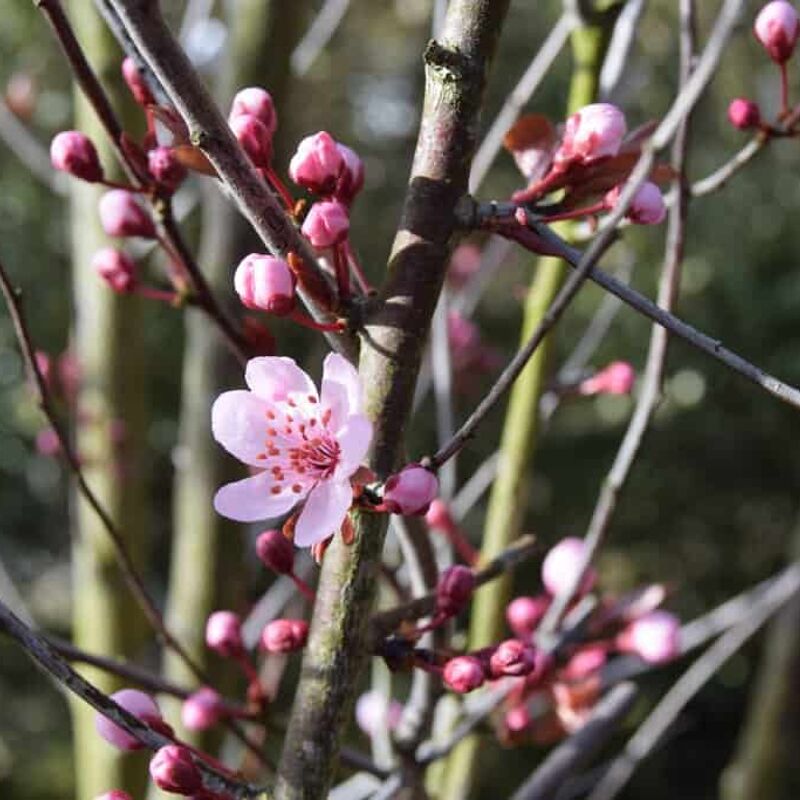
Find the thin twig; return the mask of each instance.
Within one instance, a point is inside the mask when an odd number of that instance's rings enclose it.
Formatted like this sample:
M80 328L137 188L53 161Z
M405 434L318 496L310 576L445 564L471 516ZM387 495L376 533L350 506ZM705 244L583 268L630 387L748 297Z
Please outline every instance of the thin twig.
M308 29L291 54L290 65L294 74L301 77L306 74L333 37L344 17L350 4L350 0L325 0L324 4L312 22Z
M630 55L635 39L641 17L645 9L646 0L627 0L615 24L607 55L602 68L599 81L599 92L601 98L608 98L615 90L630 63Z
M172 740L152 729L80 676L50 645L46 639L32 630L0 601L0 628L15 640L40 668L115 724L127 732L148 749L155 750L172 743ZM205 788L211 791L230 793L235 798L258 797L264 790L233 779L220 773L198 757L194 762L202 774Z
M441 446L451 438L455 429L453 402L453 380L448 318L449 308L449 293L445 287L441 292L431 327L430 363L436 411L436 427L437 443ZM452 458L439 472L440 494L444 500L450 500L455 490L457 481L456 459Z
M600 700L583 726L573 735L554 749L512 796L510 800L551 800L562 784L574 773L581 769L608 741L614 734L619 724L630 711L636 699L638 690L635 684L627 682L618 685Z

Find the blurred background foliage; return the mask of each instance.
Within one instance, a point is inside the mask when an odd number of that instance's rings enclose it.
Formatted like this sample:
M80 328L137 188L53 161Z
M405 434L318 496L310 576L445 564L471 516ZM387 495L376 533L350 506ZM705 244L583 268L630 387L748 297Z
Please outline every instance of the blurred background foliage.
M687 619L773 572L783 564L798 511L800 475L797 414L682 343L671 346L665 396L622 498L600 566L603 585L617 591L651 579L666 582L674 589L670 606ZM379 281L395 229L413 149L422 89L421 53L430 34L431 0L354 0L334 38L304 77L295 80L280 115L277 145L282 173L298 136L324 128L357 150L366 161L367 185L353 212L353 238L373 279ZM721 192L692 204L679 314L788 382L800 383L800 271L798 146L780 140ZM41 626L66 637L70 634L69 525L68 479L57 460L38 453L34 442L43 425L27 390L8 318L0 313L0 596L27 610ZM25 294L33 336L38 348L54 355L68 350L71 314L66 202L33 176L0 142L0 257ZM530 476L528 525L547 545L568 534L582 534L632 407L632 399L603 397L563 403L543 440L535 474ZM0 796L22 800L53 800L73 796L69 720L65 702L19 650L0 638ZM761 650L759 639L730 662L682 715L680 723L636 777L625 798L715 798L720 773L731 758ZM146 310L151 481L154 556L148 582L163 599L168 568L172 467L177 434L183 328L179 313L160 307ZM25 78L32 82L30 107L21 109L26 123L42 143L71 123L71 87L67 70L44 21L30 2L5 3L0 36L0 85L19 92ZM746 141L726 121L725 109L732 96L749 95L770 111L777 106L777 72L751 37L750 22L761 4L752 0L739 32L727 49L719 74L697 108L692 139L690 174L702 178ZM673 96L677 61L675 2L650 0L615 99L623 107L631 127L663 114ZM487 127L559 13L559 3L514 1L489 86L484 123ZM534 260L517 252L502 269L476 312L484 339L507 358L517 342L522 293ZM633 284L652 297L661 259L664 229L629 230L604 263L634 262ZM530 748L506 752L488 738L480 797L505 797L542 754ZM642 367L650 333L648 323L623 308L592 364L623 358ZM602 297L591 285L583 290L558 330L557 361L567 357ZM527 108L559 119L570 70L566 51ZM323 346L291 326L275 324L280 352L296 356L317 373ZM494 412L458 464L462 482L496 446L503 412ZM223 26L195 33L196 54L209 81L225 54ZM521 182L510 158L502 153L480 193L482 197L504 197ZM412 457L429 452L435 442L434 415L424 406L407 443ZM489 374L472 377L456 408L462 418L493 379ZM650 701L676 677L679 665L646 678L645 698ZM246 595L254 600L266 582L249 563L238 572ZM530 593L539 587L535 564L515 577L516 591ZM703 33L719 4L697 3ZM484 510L479 504L466 521L477 540ZM183 3L165 0L163 6L179 21ZM800 75L790 62L795 98L800 92ZM186 228L197 237L197 214L191 215Z

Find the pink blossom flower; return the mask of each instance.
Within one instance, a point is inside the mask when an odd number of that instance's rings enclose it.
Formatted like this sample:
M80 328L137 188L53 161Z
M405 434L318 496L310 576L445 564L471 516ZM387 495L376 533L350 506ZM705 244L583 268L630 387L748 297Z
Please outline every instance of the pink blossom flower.
M103 180L103 170L94 144L87 136L78 131L65 131L56 135L52 141L50 149L51 162L54 168L63 171L88 182L97 182Z
M568 537L563 539L549 551L542 564L542 582L549 593L554 596L566 590L572 583L576 577L584 555L585 546L582 540L576 537ZM593 568L589 567L582 582L580 589L582 593L588 592L592 587L596 579L596 574Z
M634 621L617 636L617 646L623 651L635 653L646 662L655 664L668 662L677 656L680 651L679 639L680 631L680 622L674 615L668 612L658 610L645 615Z
M315 248L326 248L331 247L345 240L348 234L350 225L347 207L341 202L335 200L315 203L309 211L302 225L302 232Z
M425 514L439 490L439 484L435 474L431 471L417 464L409 464L399 472L387 479L384 488L383 500L390 512L397 514L410 515Z
M295 545L306 547L322 541L339 530L352 503L351 477L361 464L372 438L372 424L363 412L363 389L356 369L339 354L329 354L325 360L320 392L293 360L285 357L262 357L249 360L244 377L250 391L227 391L217 399L212 410L212 431L217 441L233 455L245 463L260 470L256 475L222 487L215 496L214 505L219 514L240 521L254 521L281 516L303 502L295 527Z
M557 166L576 161L585 163L604 157L617 155L627 130L624 115L616 106L606 103L598 103L588 105L571 115L566 122L564 136L554 159Z
M133 689L122 689L111 695L111 699L128 712L146 724L159 725L163 720L157 703L151 696L141 691ZM108 742L119 749L129 751L141 749L143 746L136 738L101 714L97 713L95 717L95 728L98 734Z
M580 394L588 396L602 394L622 395L631 393L635 380L635 372L633 368L628 362L620 361L614 361L591 377L581 382L578 388Z
M627 210L625 215L632 223L646 225L659 224L666 218L666 207L660 190L656 184L648 181L641 186L634 196ZM605 201L609 209L613 209L618 202L622 192L622 187L618 186L606 193Z
M320 195L327 195L334 191L341 173L345 168L345 159L335 140L328 132L323 131L302 140L290 162L289 173L294 182Z
M768 52L770 58L777 63L783 63L791 57L800 34L800 18L793 5L785 0L774 0L765 5L759 13L755 21L754 28L755 35Z
M359 696L356 703L355 712L356 723L361 730L369 736L373 736L377 731L386 729L391 730L395 729L399 723L403 712L403 706L399 701L387 698L378 691L369 691Z
M733 126L740 130L745 130L753 128L759 125L761 120L759 107L756 103L745 98L736 98L729 104L727 112L728 119Z
M249 115L257 117L267 129L272 137L277 127L277 116L271 95L265 90L259 87L248 87L238 91L234 98L229 116L229 122L238 116Z

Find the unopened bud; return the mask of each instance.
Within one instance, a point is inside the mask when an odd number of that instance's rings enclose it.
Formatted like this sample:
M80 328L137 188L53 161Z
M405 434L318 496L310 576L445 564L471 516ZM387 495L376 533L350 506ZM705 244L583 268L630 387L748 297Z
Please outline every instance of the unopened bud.
M244 646L241 631L241 622L238 615L230 611L217 611L210 615L206 623L205 639L207 647L223 657L233 657L244 651Z
M757 38L767 51L772 60L780 64L786 62L793 54L800 32L800 18L793 5L785 0L774 0L763 7L756 18L754 26L754 32Z
M102 249L95 254L91 263L92 268L116 293L129 293L136 287L136 263L125 253L115 248L108 247Z
M384 487L383 500L391 514L414 515L426 513L439 491L439 483L434 473L418 464L410 464L394 475L387 479Z
M425 521L429 527L446 531L452 530L455 524L447 504L442 500L438 498L432 501L425 516Z
M636 654L646 662L656 664L668 662L680 654L679 638L680 634L680 622L674 615L668 612L658 610L645 615L636 620L629 625L618 635L616 644L620 650Z
M585 549L584 541L576 537L567 537L562 540L549 551L542 564L542 582L549 593L554 596L564 592L574 581L577 577L584 557ZM595 570L590 566L586 572L578 592L583 593L590 591L596 579Z
M68 173L87 182L97 182L103 180L103 171L96 148L91 140L80 131L65 131L56 135L52 141L50 148L51 161L54 168Z
M343 204L335 200L315 203L309 211L302 225L302 232L315 248L326 248L331 247L345 240L348 234L350 225L347 207Z
M439 579L436 590L436 603L437 611L448 616L453 616L459 613L469 602L475 587L475 576L470 568L459 565L454 565L444 570Z
M446 685L455 692L462 693L467 693L476 689L482 685L485 677L483 667L480 660L472 656L458 656L448 661L444 667L443 678Z
M626 132L626 122L623 114L616 106L606 103L597 103L588 105L571 115L566 123L563 139L554 159L557 165L574 161L590 162L600 158L617 155Z
M110 696L118 705L144 723L150 725L158 725L163 722L160 710L155 700L149 695L141 691L133 689L121 689ZM106 717L98 712L95 716L95 729L100 736L112 745L120 750L131 751L140 749L144 746L133 736Z
M105 193L101 198L99 204L100 221L104 230L109 236L122 238L129 237L156 238L156 231L153 221L137 201L135 197L130 191L116 189Z
M635 372L633 368L628 362L617 361L610 364L591 377L581 382L578 388L580 394L588 396L602 394L622 395L630 393L635 382Z
M243 149L255 166L264 169L268 168L271 164L273 151L272 144L272 135L266 126L255 116L248 114L243 114L232 118L229 123L230 127Z
M293 572L294 564L294 548L290 540L279 530L274 529L261 532L256 541L256 552L260 560L270 569L279 574L289 574Z
M265 90L259 87L248 87L238 91L233 100L229 117L229 122L238 116L250 115L258 118L267 129L270 135L274 135L277 128L277 116L271 95Z
M648 181L639 188L628 207L625 215L632 223L644 225L660 224L666 218L666 205L661 192L657 185ZM608 207L612 210L617 204L622 192L622 187L617 186L606 194L605 201Z
M173 148L160 146L149 151L147 155L148 161L148 170L150 174L162 187L170 192L174 192L185 178L187 174L186 168L179 162Z
M181 719L185 728L194 731L201 731L209 729L218 723L222 717L224 712L221 695L210 687L202 687L185 698L181 708Z
M155 99L151 91L134 61L130 57L126 57L122 63L122 75L137 104L141 106L151 105L155 104Z
M551 603L549 596L541 595L536 597L530 596L523 596L515 598L506 608L506 619L510 628L515 635L523 639L528 639L533 635Z
M349 207L364 185L365 171L363 162L354 150L342 144L336 144L344 162L344 167L339 176L333 196Z
M756 127L761 123L761 118L759 106L754 102L745 98L736 98L728 105L727 115L730 122L733 126L740 130L748 130Z
M234 287L242 302L247 308L260 309L278 315L288 314L293 308L295 303L295 278L287 262L282 259L271 256L258 254L250 254L241 261L234 274Z
M166 792L188 796L202 788L202 776L187 747L176 745L168 745L159 749L150 761L149 770L152 779L156 786Z
M536 653L534 648L517 639L510 639L500 643L490 658L490 673L493 678L499 678L505 676L523 676L533 672L536 667Z
M289 173L292 180L299 185L304 187L317 194L330 195L335 189L341 173L345 168L345 159L336 142L327 132L323 131L302 140L290 162Z
M279 619L268 623L264 628L261 635L261 645L264 650L274 653L286 653L298 650L305 646L307 639L309 626L307 622L301 620Z

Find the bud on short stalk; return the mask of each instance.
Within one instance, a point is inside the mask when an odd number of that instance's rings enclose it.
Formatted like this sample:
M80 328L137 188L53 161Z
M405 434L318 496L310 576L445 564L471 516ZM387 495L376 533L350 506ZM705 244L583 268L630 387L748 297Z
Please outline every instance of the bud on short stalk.
M164 722L159 708L155 700L149 695L144 692L133 689L122 689L111 695L111 699L126 711L144 723L153 726L160 727ZM103 715L99 713L95 715L95 728L98 734L110 744L121 750L128 751L139 750L144 746L133 736Z
M617 636L616 645L622 651L636 654L646 662L656 664L668 662L678 656L680 652L680 621L672 614L665 611L654 611L641 617L630 624Z
M322 249L332 247L344 241L348 236L350 224L347 207L341 202L335 200L331 201L322 201L314 204L309 211L302 225L302 232L315 248Z
M239 116L254 116L263 124L272 137L277 129L277 115L271 95L265 90L259 87L248 87L238 91L233 100L229 117L229 122Z
M140 71L131 57L126 57L122 63L122 75L137 104L144 106L155 104L155 99Z
M517 639L509 639L499 644L491 656L489 663L489 670L492 677L497 678L508 676L517 677L527 675L534 671L537 665L536 652L534 648Z
M478 688L483 684L485 677L483 665L479 659L473 656L459 656L447 661L443 671L443 678L446 685L452 690L458 693L467 693Z
M108 247L98 251L92 259L91 266L98 276L108 284L113 291L120 293L128 293L133 291L136 285L136 264L129 256L117 249Z
M648 181L639 188L628 207L625 215L633 224L650 225L659 224L666 218L666 206L661 192L657 185ZM608 208L613 210L616 206L622 193L622 186L617 186L605 195L605 201Z
M232 118L229 123L230 127L243 149L255 166L267 170L271 165L273 151L272 142L272 135L260 119L252 115L244 114Z
M236 657L244 651L244 645L241 632L241 621L238 615L233 612L224 610L212 613L207 620L205 638L207 647L223 657Z
M745 98L736 98L729 104L727 112L728 119L733 126L740 130L746 130L758 127L761 121L760 109L756 103Z
M763 7L756 18L754 26L754 32L757 38L767 51L771 59L779 64L785 63L793 54L800 32L800 17L792 4L786 0L774 0Z
M263 630L261 636L261 645L264 650L273 653L289 653L300 649L305 646L307 640L309 627L307 622L301 620L279 619L268 623Z
M468 603L473 593L475 586L475 576L470 568L459 565L455 565L443 570L436 588L436 604L437 612L449 617L458 614Z
M209 729L218 723L224 715L224 709L221 696L213 689L209 687L202 687L185 698L181 708L181 719L185 728L192 731L201 731Z
M584 557L585 549L584 541L575 537L568 537L562 540L549 551L542 564L542 582L549 593L554 596L562 593L567 590L577 577ZM582 595L591 590L596 580L596 572L590 565L578 590Z
M66 172L78 178L88 182L98 182L103 180L103 171L96 148L91 140L79 131L65 131L56 135L52 141L50 148L50 155L52 164L55 169Z
M296 280L287 262L282 259L262 254L250 254L241 261L234 274L234 287L242 302L248 308L261 310L278 315L285 315L293 310L295 303L295 286Z
M173 148L160 146L150 150L147 155L148 161L148 170L150 174L161 187L171 193L175 191L186 177L188 171L178 160Z
M278 574L287 575L293 573L294 563L294 547L290 540L279 530L268 530L261 533L256 540L256 553L264 565Z
M131 192L120 189L115 189L104 194L99 201L99 212L101 224L104 230L109 236L121 238L131 237L156 238L156 231L153 221Z
M341 174L345 167L345 159L335 140L326 132L322 131L302 140L290 162L289 169L290 177L295 183L323 196L332 194L335 190Z
M425 514L438 493L439 489L438 481L434 473L418 464L409 464L399 472L387 479L384 487L383 498L384 503L389 511L394 514L411 515Z
M551 598L545 595L535 596L522 596L514 599L506 608L506 619L510 628L514 634L522 639L528 639L533 635L551 603Z
M563 139L554 157L555 165L563 167L572 162L588 163L603 157L617 156L626 132L626 122L623 114L616 106L606 103L597 103L586 106L570 116L567 120Z
M178 794L185 796L191 795L202 788L202 776L188 748L178 745L168 745L159 749L150 761L149 770L152 779L156 786L166 792Z

